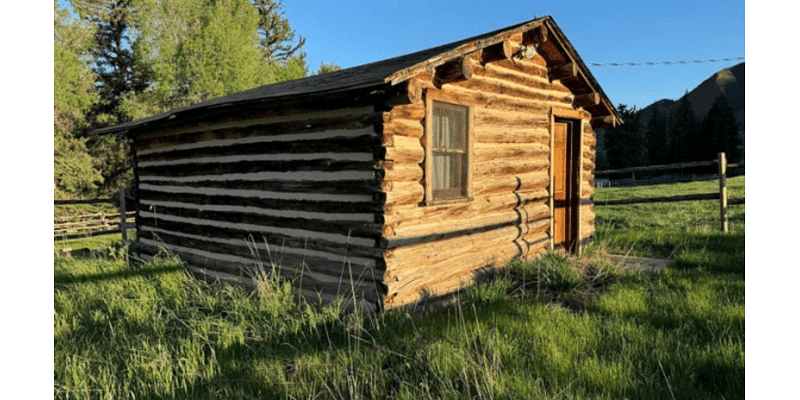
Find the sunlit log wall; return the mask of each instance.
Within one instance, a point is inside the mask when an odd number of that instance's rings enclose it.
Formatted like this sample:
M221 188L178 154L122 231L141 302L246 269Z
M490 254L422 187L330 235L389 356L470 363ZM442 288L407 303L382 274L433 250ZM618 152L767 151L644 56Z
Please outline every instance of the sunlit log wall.
M385 179L382 186L386 192L384 236L387 248L384 254L386 265L384 280L387 287L384 305L389 308L416 302L425 296L438 296L454 292L472 283L481 269L489 266L500 267L515 257L531 258L542 254L550 245L549 171L550 165L550 113L553 108L573 109L574 95L565 85L549 78L546 61L540 55L527 59L502 59L481 64L481 54L471 54L458 64L468 70L468 78L457 75L453 81L442 81L436 72L422 71L408 82L410 104L397 106L383 115L382 141L386 146ZM434 91L437 99L470 106L473 113L472 200L453 204L424 205L424 156L425 96ZM591 202L595 153L595 136L590 124L591 113L578 111L584 121L582 138L581 217L580 237L584 242L593 235L594 216Z

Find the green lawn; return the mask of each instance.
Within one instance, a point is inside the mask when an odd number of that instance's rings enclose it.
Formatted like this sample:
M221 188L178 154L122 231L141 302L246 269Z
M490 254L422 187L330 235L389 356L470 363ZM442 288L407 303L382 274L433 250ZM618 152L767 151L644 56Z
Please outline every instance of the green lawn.
M715 232L713 202L708 200L710 215L705 214L706 204L678 203L668 205L598 207L598 246L576 261L552 253L535 262L514 261L494 279L466 291L460 304L421 316L398 311L371 316L357 314L341 315L336 306L297 306L289 285L267 278L259 294L248 295L241 288L201 283L186 277L178 261L166 258L140 267L126 263L120 251L105 257L54 257L54 398L209 398L368 398L427 399L455 398L538 399L744 399L744 206L732 206L732 232L726 235ZM660 273L622 273L596 254L609 249L676 258L679 264ZM684 193L682 185L636 189L638 195L674 195ZM595 198L618 195L615 188L599 190Z

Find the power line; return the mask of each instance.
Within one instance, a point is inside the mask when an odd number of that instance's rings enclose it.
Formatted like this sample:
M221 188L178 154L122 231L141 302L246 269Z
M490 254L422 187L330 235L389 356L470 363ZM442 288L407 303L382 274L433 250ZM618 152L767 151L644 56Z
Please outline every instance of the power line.
M703 60L679 61L663 61L659 62L619 63L589 63L589 65L594 66L645 66L666 65L689 64L695 63L716 62L729 61L744 60L744 57L734 57L730 58L708 59Z

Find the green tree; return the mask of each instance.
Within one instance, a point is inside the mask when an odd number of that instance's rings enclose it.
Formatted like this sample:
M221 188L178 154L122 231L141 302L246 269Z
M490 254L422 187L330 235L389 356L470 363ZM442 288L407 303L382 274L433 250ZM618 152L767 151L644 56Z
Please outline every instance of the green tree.
M670 162L681 162L694 161L699 153L695 147L697 143L698 129L698 122L693 112L691 103L685 95L681 100L675 113L671 116L668 129L669 137L669 156ZM708 159L709 155L706 154L701 157L702 160Z
M609 168L616 169L642 165L646 164L645 149L642 138L642 129L635 108L629 109L625 104L620 104L618 110L625 124L620 125L608 130L605 135L606 139L606 151Z
M337 71L342 70L342 68L340 65L333 63L327 64L329 63L321 62L320 65L319 69L315 72L315 75L319 75Z
M153 70L154 82L150 89L138 97L136 108L152 113L159 112L275 82L305 77L307 73L304 61L300 58L283 59L283 47L275 48L276 53L272 63L265 61L264 49L261 43L264 39L259 34L261 17L257 8L246 0L168 0L150 3L143 9L147 16L142 26L140 40L142 50L147 48L146 64Z
M741 142L739 134L739 127L732 108L725 95L719 95L716 99L708 113L703 120L701 125L700 134L708 142L710 155L707 157L712 157L720 152L725 152L728 160L732 162L740 162L743 156L741 146Z
M653 165L667 164L669 161L668 157L667 122L665 115L656 107L654 109L651 117L647 124L645 132L645 141L647 152L647 156L648 164Z
M90 194L95 190L98 182L102 180L101 176L93 167L92 159L88 152L85 139L78 138L76 134L88 125L83 114L94 104L95 96L92 72L89 63L89 57L84 56L88 51L92 36L91 26L82 23L54 1L54 198L58 199L80 197Z
M305 56L301 49L305 42L305 38L299 37L297 44L294 44L295 31L291 29L289 22L284 16L284 6L282 0L250 0L257 10L259 17L258 30L259 44L258 48L268 65L284 65L291 60L296 60L295 62L304 62Z

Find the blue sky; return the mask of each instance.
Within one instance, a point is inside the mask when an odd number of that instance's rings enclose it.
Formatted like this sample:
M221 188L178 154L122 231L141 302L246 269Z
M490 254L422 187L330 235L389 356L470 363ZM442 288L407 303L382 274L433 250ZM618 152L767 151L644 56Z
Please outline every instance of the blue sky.
M308 40L304 47L310 69L316 70L322 61L349 67L384 59L447 43L532 19L536 16L551 15L586 63L619 63L719 59L745 56L745 2L672 0L655 2L641 1L593 2L557 1L538 2L515 0L472 1L406 0L352 0L344 2L325 0L285 0L286 16L297 33ZM660 99L678 99L687 90L691 90L716 71L736 64L740 61L651 66L589 66L614 105L625 104L642 108Z

